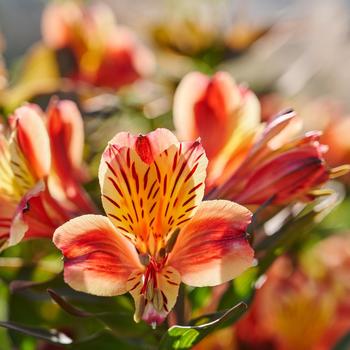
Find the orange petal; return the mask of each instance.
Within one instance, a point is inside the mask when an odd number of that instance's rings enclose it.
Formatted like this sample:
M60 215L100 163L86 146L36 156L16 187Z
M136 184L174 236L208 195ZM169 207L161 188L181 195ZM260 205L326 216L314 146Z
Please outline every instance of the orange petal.
M198 133L196 127L194 111L194 104L203 97L208 86L209 82L209 78L204 74L197 72L191 72L182 79L176 90L174 97L174 103L173 110L175 127L178 135L181 140L192 140L198 138Z
M79 212L94 212L94 207L80 184L86 176L82 167L82 163L84 140L83 121L80 113L75 103L68 100L57 101L53 100L50 105L48 113L47 127L51 142L52 161L54 172L50 182L51 189L54 191L63 191L66 197L71 201L79 208Z
M130 275L138 271L142 272L143 268L139 261L137 253L134 247L127 238L120 234L106 217L98 215L86 215L72 219L56 230L53 239L54 243L62 252L65 258L64 269L64 277L66 282L74 289L96 295L103 296L111 296L123 294L127 291L127 281Z
M37 180L45 177L49 174L51 163L50 143L46 128L43 120L39 114L36 108L29 105L16 109L13 117L15 125L15 134L13 137L13 141L22 153L27 162L28 169Z
M180 274L183 282L189 285L198 287L207 286L214 286L223 283L232 279L239 275L252 265L254 253L247 240L246 229L251 220L252 213L246 208L235 203L223 200L204 202L200 205L196 214L181 231L178 237L172 252L169 256L168 264L176 269Z
M134 149L126 147L121 147L117 144L111 144L105 152L101 163L99 176L102 193L102 203L107 214L114 224L127 235L132 238L142 252L148 252L153 254L163 245L167 235L185 223L192 216L203 197L205 173L207 162L204 152L199 142L189 143L175 143L156 156L154 150L162 148L161 139L151 138L147 135L137 137L135 141L132 137L127 138L134 144ZM144 145L139 149L137 145L141 143ZM118 139L118 135L114 140Z
M67 100L57 101L59 100L53 100L50 105L47 114L47 128L51 141L52 159L54 167L57 169L59 174L65 174L69 171L75 173L79 172L82 163L84 140L84 129L82 117L76 105L73 101Z

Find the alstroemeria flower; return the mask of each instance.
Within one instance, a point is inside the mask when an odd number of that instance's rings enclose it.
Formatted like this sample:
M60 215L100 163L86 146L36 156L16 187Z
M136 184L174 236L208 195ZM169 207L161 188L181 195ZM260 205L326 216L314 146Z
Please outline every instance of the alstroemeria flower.
M293 349L308 350L330 349L333 347L321 347L325 342L324 336L334 321L336 302L336 298L332 296L327 285L323 285L316 280L311 278L302 270L285 257L280 257L268 271L265 283L257 291L250 309L235 326L235 332L238 344L244 348L255 349L295 350Z
M252 143L255 133L260 122L260 108L259 103L254 93L245 87L237 85L229 74L225 72L218 72L212 78L198 72L192 72L183 78L176 91L174 99L174 123L180 139L185 140L200 138L209 160L207 187L223 181L235 170L247 153Z
M339 176L348 171L347 166L331 169L326 164L323 155L327 150L327 146L319 144L320 132L310 132L298 138L293 138L296 122L296 114L292 111L279 116L268 124L251 149L242 163L226 182L221 185L208 196L212 198L224 198L236 201L245 205L260 205L269 200L274 204L285 204L297 199L306 201L314 199L318 195L324 193L318 189L330 179Z
M152 54L129 29L117 25L111 10L106 5L96 4L86 7L79 5L75 2L65 2L61 4L53 3L48 5L43 14L42 24L43 40L48 47L65 54L72 59L67 75L71 79L88 83L97 86L116 88L129 84L152 73L154 69L154 58Z
M26 105L15 110L14 114L10 118L10 137L6 138L4 129L0 135L0 248L5 248L18 243L23 239L47 237L51 238L54 231L57 227L75 215L91 211L93 207L83 191L79 186L73 172L74 168L70 166L73 156L67 152L66 146L73 141L74 137L64 140L56 135L54 131L50 130L51 141L45 123L43 113L37 105ZM70 110L66 110L64 118L62 114L53 117L51 112L47 122L51 125L54 117L56 123L79 118ZM53 161L57 163L61 161L67 162L66 166L67 174L52 166ZM59 130L66 129L67 136L72 132L78 132L77 127L73 127L68 123ZM72 106L70 101L55 102L53 108L60 108L61 104L65 106ZM70 197L70 185L75 182L74 189L80 189ZM56 193L64 194L58 201ZM49 186L51 176L60 181L54 180Z
M235 203L223 200L202 202L207 161L204 151L199 141L180 143L172 133L165 129L158 129L146 135L134 136L125 132L117 134L109 143L102 157L99 172L103 206L107 216L87 215L73 219L56 230L53 240L65 257L64 272L65 281L74 289L101 296L113 296L130 292L135 300L135 321L142 319L153 325L161 323L176 302L180 281L192 286L214 286L232 279L241 273L252 264L253 251L247 240L246 229L251 220L251 214L249 210Z

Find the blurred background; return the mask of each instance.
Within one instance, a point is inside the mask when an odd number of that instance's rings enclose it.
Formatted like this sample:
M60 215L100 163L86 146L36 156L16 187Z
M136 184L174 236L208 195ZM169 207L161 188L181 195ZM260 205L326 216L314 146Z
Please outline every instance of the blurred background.
M330 93L339 98L348 106L350 102L347 95L349 75L347 64L349 60L349 1L337 0L333 1L321 0L304 1L300 0L266 1L205 0L179 1L172 0L162 1L151 0L130 2L121 0L115 1L101 0L114 10L118 23L129 25L153 46L149 29L161 23L179 22L185 18L188 22L193 21L198 26L197 31L209 32L209 38L197 38L197 40L209 40L220 32L226 34L230 32L237 41L237 27L242 34L246 28L257 32L269 29L270 33L254 44L249 53L232 68L234 75L238 81L245 81L252 84L270 85L274 83L280 91L289 96L293 96L301 93L314 96ZM6 50L4 54L7 64L11 67L15 60L20 58L31 45L41 38L40 25L42 12L47 0L16 0L10 1L0 0L0 28L6 41ZM240 37L241 43L236 45L244 46L249 38ZM196 45L205 45L203 42ZM235 34L232 27L236 30Z

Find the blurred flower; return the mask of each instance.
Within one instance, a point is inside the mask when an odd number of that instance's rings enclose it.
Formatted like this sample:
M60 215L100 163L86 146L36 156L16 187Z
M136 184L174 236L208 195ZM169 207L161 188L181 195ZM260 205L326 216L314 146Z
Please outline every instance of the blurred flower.
M345 232L330 237L318 243L310 250L302 256L302 261L301 265L304 271L311 277L327 287L332 296L337 302L333 324L332 322L323 336L318 349L326 350L333 347L341 337L345 335L350 330L350 268L350 236L349 232Z
M349 271L350 261L349 234L340 234L324 240L305 252L300 260L293 264L287 257L279 258L268 272L263 287L256 292L253 303L247 314L236 324L235 329L238 348L282 350L298 349L303 350L329 350L348 332L350 326Z
M195 19L185 18L175 18L174 16L168 17L167 21L154 26L152 33L155 41L160 47L172 50L178 53L190 56L197 55L217 44L218 34L217 28L211 23L205 23L205 21L200 21L201 17Z
M70 133L79 133L78 126L72 126L71 122L80 118L79 112L74 109L75 105L69 101L56 101L51 108L58 108L63 112L62 107L70 106L71 110L66 109L63 114L53 116L51 111L47 121L50 126L49 134L46 127L43 113L37 105L26 105L15 110L9 121L11 130L9 139L5 137L6 132L3 128L0 137L0 205L1 209L0 226L1 249L19 243L22 239L46 237L51 239L54 229L78 213L90 212L94 208L80 187L74 173L75 168L71 166L74 157L72 153L64 154L69 151L69 144L73 142L75 148L83 139L74 142L75 138ZM53 117L56 123L61 120L61 133L66 134L67 138L63 140L52 129ZM66 162L67 174L59 168L50 166L61 161ZM58 202L53 193L64 193L66 199ZM59 179L51 183L51 177Z
M68 1L60 4L56 3L49 4L43 13L42 26L43 40L47 46L57 51L58 57L61 57L62 67L66 76L74 80L88 83L92 85L111 88L118 88L131 83L152 73L154 69L154 58L151 52L141 44L135 35L128 29L117 25L111 11L106 5L96 4L86 7L81 6L74 2Z
M303 271L294 268L288 258L279 258L274 264L268 273L264 285L256 293L254 301L248 313L237 323L235 328L238 344L243 348L255 349L302 350L319 349L315 346L334 319L335 307L335 301L327 291L314 280L309 278Z
M259 103L255 95L246 87L237 85L229 74L225 72L218 72L212 78L198 72L192 72L185 76L178 86L174 98L174 123L180 139L189 140L200 137L209 160L207 186L212 186L227 179L230 175L244 159L251 146L255 134L260 123L260 110Z
M286 204L294 200L309 201L328 192L320 188L330 179L343 175L349 171L349 167L345 165L332 169L328 167L323 156L328 148L319 141L321 133L317 132L309 132L297 138L294 136L299 128L298 121L294 112L286 112L268 123L263 131L257 138L246 157L228 180L217 187L210 196L229 199L247 205L259 205L269 201L274 204Z
M343 105L338 101L329 97L325 97L323 98L317 99L306 105L302 111L302 115L308 125L317 125L323 132L321 139L323 142L330 146L328 151L325 157L332 166L342 163L350 163L350 142L348 136L350 129L350 117Z
M61 226L54 234L54 242L65 257L64 273L66 282L74 289L101 296L113 296L130 292L135 300L136 309L134 317L137 322L142 319L154 326L161 323L176 303L180 281L193 286L211 286L223 283L240 274L252 264L253 251L247 240L246 229L251 219L251 213L244 207L228 201L210 201L202 202L206 172L207 159L199 141L180 143L172 133L165 129L159 129L146 135L134 136L125 132L117 134L109 143L101 159L99 174L103 205L108 217L92 215L78 217Z

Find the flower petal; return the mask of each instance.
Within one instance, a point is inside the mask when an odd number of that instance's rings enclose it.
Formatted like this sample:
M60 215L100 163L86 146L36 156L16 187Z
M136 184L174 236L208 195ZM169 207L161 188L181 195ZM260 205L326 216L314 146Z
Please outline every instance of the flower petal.
M76 105L73 101L65 100L53 100L50 105L47 114L47 125L48 131L51 141L52 158L53 164L60 176L65 175L67 176L67 172L71 172L70 177L72 177L72 172L77 174L80 170L82 162L84 141L84 130L82 117Z
M203 202L198 209L197 213L181 231L168 260L168 264L176 269L180 274L183 282L189 285L198 287L205 286L214 286L225 282L234 278L239 275L245 270L252 265L253 257L254 253L247 240L246 229L251 220L251 212L246 208L235 203L223 200Z
M19 186L16 181L16 176L11 166L11 162L10 151L8 142L2 133L0 133L0 195L13 200L19 200L21 194L21 190Z
M147 136L139 136L134 142L129 135L127 140L134 144L136 151L126 147L121 147L117 144L113 144L107 149L101 162L99 178L102 192L102 203L107 214L114 224L133 240L141 252L148 252L152 254L163 245L167 235L185 223L194 213L203 196L205 173L207 162L203 149L199 142L189 143L177 143L172 145L153 158L153 149L161 149L161 141L153 147L152 139ZM142 151L137 149L137 143L146 143L142 147ZM136 239L140 240L137 244Z
M8 198L0 196L0 251L1 251L7 247L10 234L10 230L12 222L12 219L16 209L16 203Z
M167 149L172 145L178 143L177 139L173 133L167 129L159 128L151 132L146 135L133 135L127 132L121 132L116 135L113 139L109 141L109 145L113 145L115 147L119 149L125 147L133 149L145 163L149 164L153 162L155 158L161 153ZM108 160L108 146L103 156Z
M75 103L68 100L53 100L49 106L47 125L51 143L52 160L54 172L50 178L50 189L59 196L67 197L80 210L74 210L80 212L94 212L94 207L80 184L86 177L82 165L84 138L83 121L80 113Z
M27 161L27 165L31 173L37 180L45 177L49 174L51 163L50 143L46 128L43 120L39 114L36 108L27 105L16 109L13 117L15 125L15 134L13 141L22 153Z
M143 267L139 261L137 253L134 247L127 238L120 234L106 217L98 215L86 215L72 219L56 230L53 239L54 243L62 252L65 258L64 269L64 277L66 282L74 289L96 295L103 296L111 296L123 294L127 291L127 281L130 275L136 271L142 271Z
M10 246L17 244L24 239L37 238L47 238L51 239L55 229L70 218L68 214L61 208L60 204L55 201L48 192L44 183L40 181L29 191L24 195L18 204L12 220L9 241Z
M306 145L290 150L274 158L257 168L247 180L245 187L233 198L238 202L244 204L261 204L274 197L273 204L281 204L292 201L296 198L301 197L311 190L320 186L329 180L329 174L324 161L320 152L320 145Z
M176 303L181 277L173 267L167 266L160 271L156 273L155 280L156 288L151 279L148 284L150 286L145 288L144 284L145 278L141 273L136 273L129 277L127 287L131 295L133 296L135 304L135 311L134 318L137 323L142 319L148 323L157 325L161 324L167 315L172 309Z

